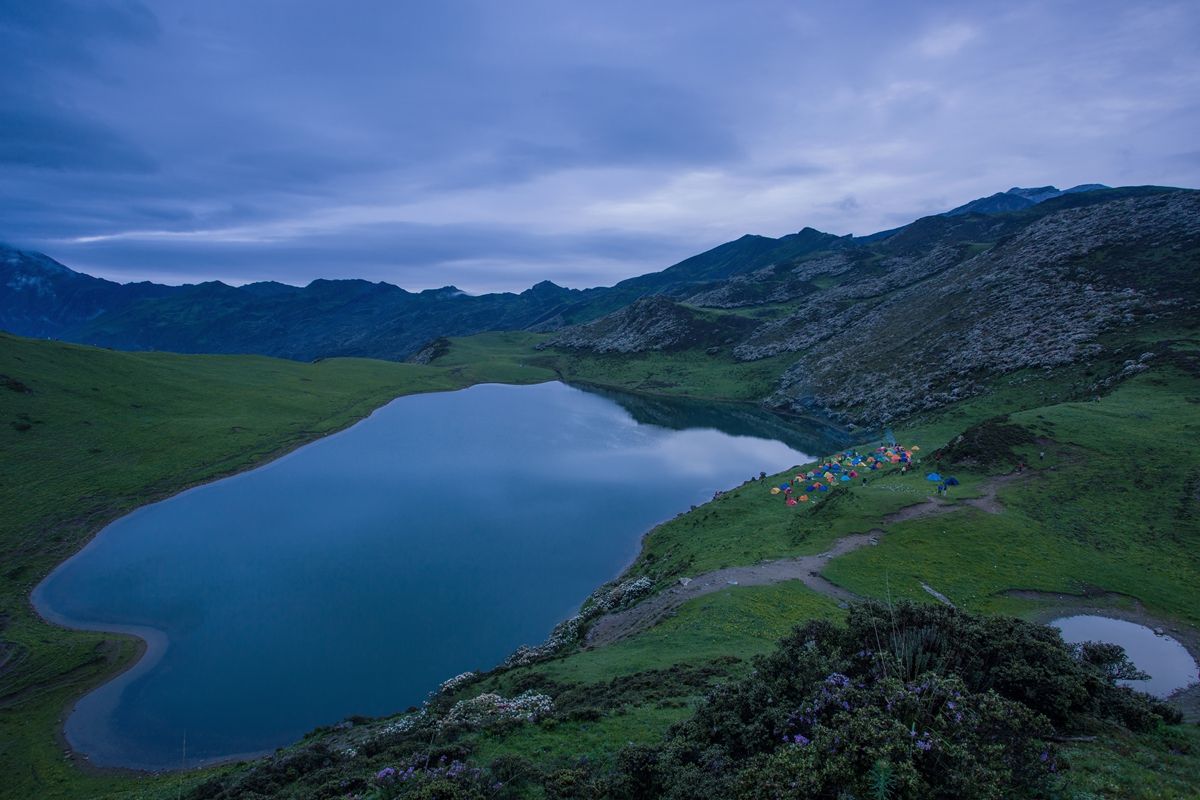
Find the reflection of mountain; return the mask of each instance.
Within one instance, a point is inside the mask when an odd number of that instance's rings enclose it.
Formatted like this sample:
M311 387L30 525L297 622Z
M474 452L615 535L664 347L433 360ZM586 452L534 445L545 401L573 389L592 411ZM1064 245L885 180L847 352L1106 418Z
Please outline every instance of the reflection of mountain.
M775 439L799 451L816 456L827 454L851 442L851 433L828 418L812 415L782 417L758 407L744 404L707 402L691 399L626 393L587 385L576 385L581 389L614 401L631 414L637 422L675 430L694 428L711 428L730 435ZM860 429L854 438L861 440L863 433Z

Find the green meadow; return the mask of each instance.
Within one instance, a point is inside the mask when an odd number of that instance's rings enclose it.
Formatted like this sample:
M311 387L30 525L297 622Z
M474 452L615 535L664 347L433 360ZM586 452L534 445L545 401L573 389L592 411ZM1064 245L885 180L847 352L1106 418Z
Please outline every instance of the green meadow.
M493 374L485 361L451 371L368 359L333 359L311 364L254 356L188 356L160 353L129 353L0 335L0 550L0 634L4 641L0 664L0 795L13 798L90 797L133 790L147 779L84 771L66 762L58 721L74 698L132 660L138 642L110 635L67 631L41 622L27 600L36 583L105 524L135 508L192 486L252 467L351 424L398 395L451 390L486 381L523 382L545 378L546 372L523 372L500 362Z
M1200 387L1193 340L1174 338L1160 364L1099 392L1090 386L1119 365L1092 365L1006 376L983 395L895 428L900 443L921 446L917 471L888 468L800 507L788 508L767 490L805 464L739 487L652 530L625 577L650 576L658 591L682 577L763 560L821 553L842 536L882 528L879 543L830 560L823 577L863 597L937 602L921 585L930 585L965 610L1043 618L1052 605L1010 595L1012 589L1077 595L1079 606L1107 604L1173 625L1200 625ZM543 337L532 334L486 334L452 341L430 367L341 359L306 365L263 358L121 353L6 337L0 343L0 448L0 502L7 512L0 528L5 557L2 591L6 667L0 682L0 768L6 797L174 797L214 776L240 775L238 765L158 777L89 772L66 760L56 731L66 705L134 655L130 640L53 629L33 616L26 596L36 581L107 521L140 504L261 462L352 422L399 393L449 390L482 381L533 382L557 378L626 390L727 400L758 398L782 366L763 362L736 366L698 352L607 358L535 349ZM793 580L766 586L733 586L690 600L649 630L602 647L582 647L541 663L490 672L462 693L542 691L555 697L556 716L540 723L472 733L435 745L456 748L477 766L534 764L569 771L582 760L604 764L629 742L652 743L691 712L713 686L740 678L796 624L813 619L841 619L839 603ZM1143 734L1103 730L1091 741L1066 745L1069 798L1190 798L1200 783L1200 736L1192 723ZM888 517L934 493L923 473L933 468L960 478L947 499L953 509L897 522ZM964 503L1022 460L1028 473L998 487L996 514ZM385 752L339 766L345 775L366 775L390 763ZM298 774L280 785L280 797L323 797ZM1018 430L1010 439L982 436L975 452L960 443L960 433ZM294 751L334 734L316 732Z

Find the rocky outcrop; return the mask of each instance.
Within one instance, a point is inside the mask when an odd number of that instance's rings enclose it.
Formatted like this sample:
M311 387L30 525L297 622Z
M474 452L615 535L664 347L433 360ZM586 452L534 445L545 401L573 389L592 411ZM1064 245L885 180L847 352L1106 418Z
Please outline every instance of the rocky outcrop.
M554 339L539 345L539 348L553 347L597 353L631 353L668 350L705 345L743 326L734 321L725 325L703 318L698 312L660 296L653 296L637 300L628 306L591 323L567 329Z
M768 403L779 408L829 408L858 423L879 424L977 394L990 377L1032 367L1053 367L1093 358L1103 349L1099 338L1108 331L1135 324L1151 315L1180 315L1194 319L1197 313L1196 256L1200 251L1200 193L1177 192L1061 210L1038 220L984 252L943 269L931 253L931 278L901 287L869 304L839 308L840 303L808 304L788 319L759 328L734 352L747 359L783 351L804 352L804 356L785 372ZM1132 253L1157 252L1156 278L1192 269L1191 291L1167 293L1132 266Z

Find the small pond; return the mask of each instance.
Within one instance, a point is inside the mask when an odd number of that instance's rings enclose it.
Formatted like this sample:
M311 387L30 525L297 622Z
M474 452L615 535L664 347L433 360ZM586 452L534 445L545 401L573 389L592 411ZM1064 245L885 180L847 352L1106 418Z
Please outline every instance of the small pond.
M1141 671L1151 676L1149 680L1123 681L1119 683L1159 697L1166 697L1176 690L1197 681L1197 664L1182 644L1170 636L1156 634L1148 627L1123 620L1095 615L1078 615L1054 620L1050 624L1060 629L1064 640L1070 643L1096 641L1119 645L1124 648L1131 662Z
M519 645L538 643L596 587L616 575L638 552L640 536L656 524L762 471L778 471L834 448L836 431L817 425L805 429L748 409L599 395L554 382L535 386L480 385L459 392L400 397L357 425L255 470L191 490L115 521L35 589L34 601L45 617L69 626L136 633L149 643L148 653L133 669L80 700L66 725L67 740L94 763L156 769L180 766L186 737L187 763L260 752L293 741L312 728L356 714L385 715L419 703L439 682L464 670L493 667Z

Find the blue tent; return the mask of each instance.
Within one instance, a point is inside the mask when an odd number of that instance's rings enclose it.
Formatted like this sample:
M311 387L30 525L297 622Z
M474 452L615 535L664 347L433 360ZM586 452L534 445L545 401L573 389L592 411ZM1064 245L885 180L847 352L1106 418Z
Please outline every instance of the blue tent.
M828 487L824 484L820 484L819 486L818 484L818 491L823 492L824 492L828 491Z
M841 481L846 482L850 481L850 479L849 475L842 475L840 478Z
M933 482L940 482L944 479L936 472L932 472L927 475L926 479Z
M779 485L780 490L785 491L791 488L789 483L784 483Z
M953 477L948 477L945 481L946 485L951 486L958 486L960 482L957 478Z

